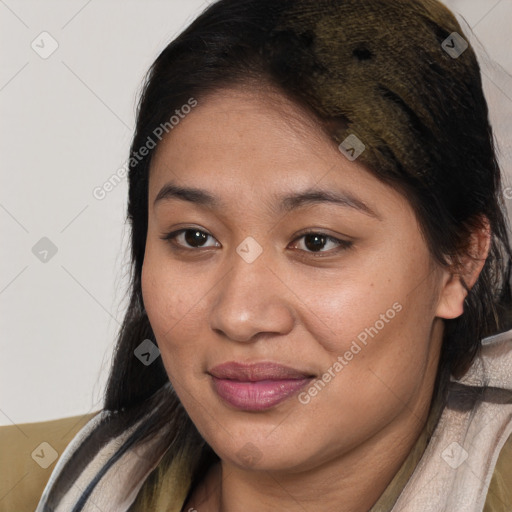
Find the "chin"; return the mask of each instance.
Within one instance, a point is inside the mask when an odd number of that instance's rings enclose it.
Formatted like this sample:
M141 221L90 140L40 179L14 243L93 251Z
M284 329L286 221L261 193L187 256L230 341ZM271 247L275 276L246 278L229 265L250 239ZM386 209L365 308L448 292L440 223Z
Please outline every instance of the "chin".
M307 440L296 440L287 435L280 438L274 437L270 440L263 432L256 436L245 435L238 437L232 437L228 445L214 441L210 445L222 460L244 470L286 472L299 472L315 465L312 461L313 456L309 456L303 449L298 449L297 446L307 447L309 451L314 449L313 445L308 445Z

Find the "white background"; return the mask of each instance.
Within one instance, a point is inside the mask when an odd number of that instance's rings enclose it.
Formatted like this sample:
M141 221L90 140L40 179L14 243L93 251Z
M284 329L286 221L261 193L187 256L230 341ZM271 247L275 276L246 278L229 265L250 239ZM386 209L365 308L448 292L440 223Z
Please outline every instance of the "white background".
M0 151L1 157L0 226L2 232L0 278L1 337L0 346L0 425L38 421L82 414L100 409L115 337L124 313L128 265L128 231L125 222L127 184L125 179L101 201L92 196L93 188L100 186L125 163L133 130L136 100L144 73L167 43L189 24L207 4L207 0L101 0L43 1L0 0L0 46L3 50L0 74ZM501 135L503 156L510 159L512 134L512 78L512 56L509 29L512 24L512 0L452 0L445 2L464 17L497 66L492 72L486 67L485 89L494 106L493 117ZM58 252L44 264L31 251L40 238L50 238ZM59 44L57 50L45 60L30 47L40 42L44 30ZM51 39L45 39L44 47L50 49Z

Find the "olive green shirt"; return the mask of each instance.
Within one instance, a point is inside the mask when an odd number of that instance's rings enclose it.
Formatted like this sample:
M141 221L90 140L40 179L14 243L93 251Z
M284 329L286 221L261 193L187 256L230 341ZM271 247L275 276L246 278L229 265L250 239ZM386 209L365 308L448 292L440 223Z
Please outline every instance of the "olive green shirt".
M97 412L84 415L48 421L0 427L0 512L33 512L39 502L45 486L57 461L67 445L76 434ZM390 510L416 467L424 452L437 421L439 410L433 407L426 425L404 463L376 504L372 507L371 512L386 512ZM483 512L512 512L512 435L501 450L492 478ZM171 478L167 480L167 485L152 496L156 507L151 510L180 510L190 489L190 476L179 470L187 465L185 460L172 467L170 472ZM131 510L137 510L148 489L143 485ZM55 453L41 443L48 443Z

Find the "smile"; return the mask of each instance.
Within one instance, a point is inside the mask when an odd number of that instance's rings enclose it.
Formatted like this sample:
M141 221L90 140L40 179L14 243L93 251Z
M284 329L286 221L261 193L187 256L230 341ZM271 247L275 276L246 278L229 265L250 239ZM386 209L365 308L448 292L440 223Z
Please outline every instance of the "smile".
M259 363L250 365L233 362L229 362L215 367L209 372L211 376L214 390L221 399L236 409L248 411L261 411L273 407L294 395L314 378L312 374L274 363Z

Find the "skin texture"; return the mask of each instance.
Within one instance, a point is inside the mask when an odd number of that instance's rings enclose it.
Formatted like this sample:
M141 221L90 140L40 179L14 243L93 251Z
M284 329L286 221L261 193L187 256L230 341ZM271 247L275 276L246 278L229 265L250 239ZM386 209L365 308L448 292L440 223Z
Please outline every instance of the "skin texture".
M197 489L184 510L264 512L268 510L366 511L376 502L404 460L425 424L432 396L443 331L442 319L460 316L466 294L458 276L434 265L412 209L403 196L371 175L357 160L350 162L298 107L276 93L235 88L209 95L162 141L152 162L149 184L148 230L142 280L144 303L170 380L196 427L221 459ZM374 325L396 303L402 307L307 405L295 395L267 411L238 411L217 397L207 370L225 361L280 363L321 377L366 329ZM288 212L278 212L279 196L312 188L351 194L372 210L375 216L346 205L309 204ZM167 183L206 190L223 204L216 209L175 198L153 203L160 189ZM250 235L264 250L256 260L248 264L235 250ZM211 235L194 247L180 234L173 241L161 239L168 233L185 227ZM316 251L302 234L306 230L351 242L347 247L328 240ZM465 279L473 284L482 264L467 263ZM483 232L475 238L475 253L485 254L488 236ZM243 457L249 442L257 455L251 462Z

